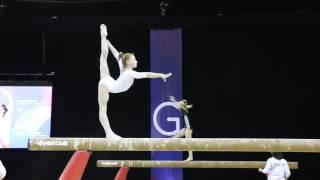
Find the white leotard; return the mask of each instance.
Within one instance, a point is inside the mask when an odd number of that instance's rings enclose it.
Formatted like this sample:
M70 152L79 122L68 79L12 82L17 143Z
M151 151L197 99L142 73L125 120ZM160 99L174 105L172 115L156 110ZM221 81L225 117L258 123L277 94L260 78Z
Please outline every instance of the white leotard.
M268 178L268 180L284 180L289 177L291 173L286 160L284 159L279 160L272 157L268 159L265 168L261 171L265 174L267 174Z
M147 78L147 72L138 72L131 69L123 69L123 66L122 61L119 57L119 52L114 49L111 43L108 45L111 46L110 50L116 59L120 70L120 74L118 78L116 80L109 75L107 75L102 79L102 83L104 83L107 87L109 92L112 93L120 93L128 90L132 85L134 81L134 79L138 79Z
M139 72L132 70L125 70L121 72L119 77L116 80L114 79L109 75L102 79L103 83L105 83L110 93L120 93L128 90L132 85L135 79L147 78L147 72Z

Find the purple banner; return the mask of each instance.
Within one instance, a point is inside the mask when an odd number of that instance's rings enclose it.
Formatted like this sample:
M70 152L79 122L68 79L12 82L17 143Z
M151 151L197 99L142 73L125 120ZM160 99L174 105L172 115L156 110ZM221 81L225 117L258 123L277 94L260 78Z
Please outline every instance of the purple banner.
M177 99L181 99L182 95L182 35L180 29L176 29L172 30L152 30L150 35L151 57L151 72L158 72L167 73L171 72L174 74L164 83L161 79L153 80L151 82L151 138L169 138L176 134L180 130L182 121L182 116L181 112L177 110L169 100L169 95L175 96ZM151 168L151 180L183 180L183 170L180 168ZM155 152L151 152L151 160L182 160L183 156L182 152L162 152L159 151Z

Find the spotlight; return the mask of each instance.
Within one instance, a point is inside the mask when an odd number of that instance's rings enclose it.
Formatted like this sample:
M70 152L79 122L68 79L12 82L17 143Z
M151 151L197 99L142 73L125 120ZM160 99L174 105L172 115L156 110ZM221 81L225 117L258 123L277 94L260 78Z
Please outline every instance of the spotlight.
M166 15L166 9L170 6L169 3L168 3L165 1L161 1L160 4L161 15L164 16Z
M4 0L1 0L0 5L0 15L3 15L5 12L5 7L6 7L4 3Z

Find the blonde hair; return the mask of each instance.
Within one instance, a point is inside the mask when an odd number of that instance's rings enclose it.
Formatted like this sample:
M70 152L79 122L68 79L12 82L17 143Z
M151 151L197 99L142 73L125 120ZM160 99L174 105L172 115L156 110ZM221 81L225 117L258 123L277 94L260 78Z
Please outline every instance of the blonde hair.
M124 68L126 68L128 64L128 61L135 56L134 55L133 53L124 53L120 52L119 54L119 58L122 62Z

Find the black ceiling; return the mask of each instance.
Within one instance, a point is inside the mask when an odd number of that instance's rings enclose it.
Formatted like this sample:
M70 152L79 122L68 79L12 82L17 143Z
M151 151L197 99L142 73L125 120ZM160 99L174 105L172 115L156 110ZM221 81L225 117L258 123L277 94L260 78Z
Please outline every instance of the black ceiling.
M163 2L169 4L165 9L166 16L187 15L208 15L231 14L264 13L318 13L320 9L316 2L308 1L301 1L297 3L282 1L269 1L265 0L261 1L251 1L253 2L234 0L222 0L218 1L210 0L195 1L187 0L0 0L4 6L1 11L1 14L7 16L117 16L161 16L160 3Z

